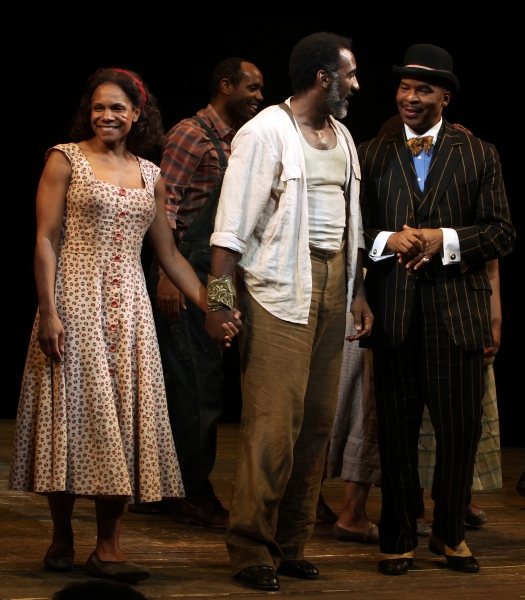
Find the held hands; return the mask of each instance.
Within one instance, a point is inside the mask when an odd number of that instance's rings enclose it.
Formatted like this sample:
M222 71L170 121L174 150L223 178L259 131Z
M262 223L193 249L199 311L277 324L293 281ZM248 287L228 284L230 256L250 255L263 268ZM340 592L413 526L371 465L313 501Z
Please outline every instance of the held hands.
M217 342L221 350L230 346L233 337L243 330L243 325L240 319L241 313L236 309L230 309L226 307L217 311L207 313L206 318L206 330L212 339Z
M187 308L183 294L178 290L166 276L163 273L160 277L157 288L157 302L159 307L167 317L175 321L180 319L180 310Z
M64 329L62 324L56 313L52 314L45 314L40 313L40 319L38 336L40 348L45 355L50 358L56 363L60 363L64 352Z

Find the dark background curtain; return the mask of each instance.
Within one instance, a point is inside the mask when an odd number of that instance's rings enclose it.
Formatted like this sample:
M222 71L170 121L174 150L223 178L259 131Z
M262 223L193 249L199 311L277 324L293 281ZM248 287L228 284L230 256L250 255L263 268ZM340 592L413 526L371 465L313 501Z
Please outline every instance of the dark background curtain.
M382 123L397 112L395 101L396 84L390 72L393 64L401 65L406 48L413 43L434 43L451 52L461 87L444 114L449 121L462 123L480 137L495 144L501 156L509 200L519 239L513 254L500 262L504 322L502 346L495 365L503 446L525 446L520 370L523 366L521 303L523 253L520 234L523 210L520 182L523 156L521 145L511 145L511 133L522 138L523 116L521 112L523 57L517 16L505 10L505 3L491 5L491 15L450 3L309 3L161 3L152 2L139 4L41 4L34 10L13 5L4 13L2 110L3 150L3 235L2 288L3 342L1 419L15 416L24 361L37 302L32 267L35 232L34 199L46 148L69 140L68 131L87 77L100 66L114 66L138 71L158 98L166 130L182 118L191 116L208 103L210 73L218 61L229 56L242 56L254 62L264 74L264 106L283 101L290 93L287 65L291 49L300 38L316 31L331 31L353 38L361 91L351 99L346 123L357 143L373 138ZM234 353L225 360L227 407L225 420L236 420L240 401ZM151 260L151 252L146 243L143 255L145 266Z

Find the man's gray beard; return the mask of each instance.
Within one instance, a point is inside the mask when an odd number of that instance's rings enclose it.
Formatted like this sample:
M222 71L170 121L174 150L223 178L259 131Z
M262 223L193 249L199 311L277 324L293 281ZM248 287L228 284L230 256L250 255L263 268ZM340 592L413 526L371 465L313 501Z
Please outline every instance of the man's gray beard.
M346 117L347 113L347 108L346 95L344 98L340 98L338 90L339 76L337 72L332 74L333 80L327 92L326 100L331 114L335 117L339 119Z

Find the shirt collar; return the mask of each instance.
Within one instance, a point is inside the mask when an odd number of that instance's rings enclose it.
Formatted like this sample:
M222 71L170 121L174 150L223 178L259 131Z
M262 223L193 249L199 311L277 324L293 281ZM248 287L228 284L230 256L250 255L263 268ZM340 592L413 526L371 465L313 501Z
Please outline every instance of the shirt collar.
M236 132L230 127L221 119L216 111L211 104L207 104L209 105L202 111L206 117L210 120L213 127L217 133L218 137L222 139Z
M407 141L412 138L418 137L422 137L431 135L433 137L432 144L435 145L439 131L442 125L443 119L441 118L438 123L431 128L425 133L422 135L417 134L411 130L405 123L404 125L406 136Z

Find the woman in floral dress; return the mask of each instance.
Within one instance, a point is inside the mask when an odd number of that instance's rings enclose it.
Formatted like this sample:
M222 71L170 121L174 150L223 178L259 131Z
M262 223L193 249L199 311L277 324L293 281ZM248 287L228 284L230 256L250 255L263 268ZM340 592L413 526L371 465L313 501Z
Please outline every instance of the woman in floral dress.
M146 232L164 272L187 297L206 311L206 291L190 266L177 250L165 214L165 188L156 165L140 157L162 141L162 126L155 100L134 72L102 68L89 79L71 132L74 142L50 148L36 197L37 229L35 272L39 306L30 344L21 391L10 479L11 489L47 494L53 522L53 541L43 561L47 569L65 571L73 568L74 549L71 516L76 496L95 498L98 543L85 568L92 575L136 582L149 576L148 570L127 560L118 543L125 502L149 502L185 495L168 419L162 370L153 318L139 257ZM225 330L225 346L238 330L232 323Z

